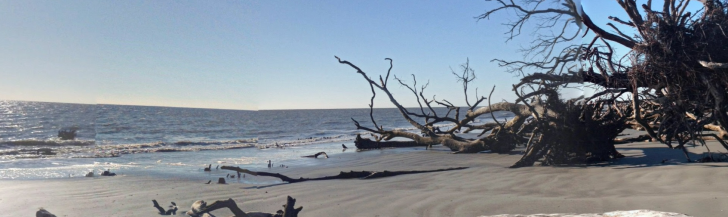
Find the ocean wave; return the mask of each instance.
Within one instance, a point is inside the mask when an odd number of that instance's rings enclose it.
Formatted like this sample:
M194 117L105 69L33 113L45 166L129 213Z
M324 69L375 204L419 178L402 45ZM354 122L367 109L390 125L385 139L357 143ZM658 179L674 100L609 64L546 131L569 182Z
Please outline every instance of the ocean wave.
M336 135L320 137L310 137L292 140L285 140L263 141L256 145L259 149L276 148L283 148L287 147L300 146L314 144L329 143L346 141L350 141L355 138L355 134L339 134L341 135Z
M269 135L282 134L287 132L288 131L280 130L264 130L256 132L258 135Z
M24 146L10 146L6 145L3 150L0 150L0 159L5 160L16 159L39 158L98 158L117 157L126 154L148 153L161 152L174 152L233 149L247 148L256 147L257 139L253 139L247 139L216 141L189 141L167 142L158 142L127 144L81 145L58 145L58 144L50 146L44 145L27 145L30 144L46 144L49 142L31 143L20 143ZM66 140L60 143L68 143Z
M345 121L331 120L327 120L329 121L324 121L320 123L323 125L338 125L346 123L349 123Z
M242 139L238 140L222 141L181 141L175 142L172 144L180 146L199 145L203 146L206 145L227 145L231 144L252 143L257 143L257 138L253 138L255 139Z
M15 146L90 146L95 145L95 140L58 140L54 139L48 140L44 140L28 139L26 140L4 141L0 141L0 146L12 147Z

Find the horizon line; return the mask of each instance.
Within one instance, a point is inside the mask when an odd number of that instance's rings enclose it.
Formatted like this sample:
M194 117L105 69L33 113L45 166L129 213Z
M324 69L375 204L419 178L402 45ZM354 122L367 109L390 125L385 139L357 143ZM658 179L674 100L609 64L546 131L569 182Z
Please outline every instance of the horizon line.
M101 105L124 106L130 106L151 107L174 108L197 109L205 109L224 110L247 111L276 111L299 110L333 110L356 109L370 109L369 107L365 107L353 108L352 107L346 108L296 108L292 109L288 108L259 109L254 110L242 109L223 108L201 107L170 106L164 105L165 106L157 105L126 104L99 103L90 103L68 102L42 101L26 100L4 100L0 99L0 101L6 101L27 102L50 103L68 104L89 105ZM373 109L397 109L397 107L377 107ZM442 106L436 106L435 108L447 108ZM420 108L418 107L404 107L407 108ZM462 108L466 108L468 106L461 106Z

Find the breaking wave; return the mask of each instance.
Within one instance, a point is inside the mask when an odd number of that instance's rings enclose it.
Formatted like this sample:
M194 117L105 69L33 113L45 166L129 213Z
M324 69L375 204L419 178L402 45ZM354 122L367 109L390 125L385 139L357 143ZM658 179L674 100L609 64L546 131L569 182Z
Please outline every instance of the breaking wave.
M339 142L350 141L355 138L355 134L341 134L339 135L328 136L316 137L310 137L297 139L281 140L269 141L265 141L256 145L259 149L276 148L281 148L299 146L314 144L330 143Z
M40 146L90 146L95 145L95 140L46 140L26 139L28 140L4 141L0 141L0 147L7 147Z
M200 151L207 150L217 150L234 149L255 147L258 139L239 139L241 140L219 141L189 141L167 142L158 142L131 144L116 144L96 145L94 141L64 141L48 140L44 141L40 140L6 141L0 143L2 149L0 149L0 159L16 159L39 158L94 158L117 157L121 155L128 154L162 152Z

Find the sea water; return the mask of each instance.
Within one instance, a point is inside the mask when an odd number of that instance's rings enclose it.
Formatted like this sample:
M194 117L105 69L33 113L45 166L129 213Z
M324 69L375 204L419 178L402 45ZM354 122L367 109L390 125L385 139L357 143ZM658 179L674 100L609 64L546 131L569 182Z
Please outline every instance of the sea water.
M282 164L299 166L320 164L328 161L313 161L302 156L324 151L331 156L341 154L365 154L352 151L342 152L341 143L354 149L353 140L358 133L369 134L365 131L357 130L352 119L359 121L361 125L373 128L368 109L269 110L254 111L115 105L94 105L15 101L0 101L0 179L34 179L80 177L89 172L99 173L107 169L118 174L140 174L205 179L210 177L200 176L203 167L212 164L213 169L218 165L238 166L254 170L267 168L268 159L276 165ZM373 110L376 123L386 128L417 132L395 108ZM74 140L60 140L57 135L59 129L75 126L78 134ZM510 113L498 112L495 117L501 119L512 117ZM447 108L434 108L441 117L449 112ZM489 116L475 121L483 123L490 121ZM442 124L436 126L446 129L452 125ZM213 172L209 176L219 176ZM455 112L451 111L449 115L454 116ZM44 149L50 153L42 153Z

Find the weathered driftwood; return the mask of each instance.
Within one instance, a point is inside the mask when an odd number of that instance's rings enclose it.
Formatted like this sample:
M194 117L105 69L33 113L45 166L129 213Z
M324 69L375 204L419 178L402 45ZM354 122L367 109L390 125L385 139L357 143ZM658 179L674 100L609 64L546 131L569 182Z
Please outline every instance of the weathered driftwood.
M153 206L157 209L159 214L162 215L176 215L176 211L178 210L177 206L175 202L171 202L171 204L172 204L168 210L166 210L160 206L156 200L152 200L153 204Z
M367 138L365 139L358 135L357 136L354 143L357 148L361 150L372 149L391 148L414 147L423 147L428 145L426 144L421 144L415 141L374 141Z
M713 124L707 124L703 126L705 127L704 128L709 130L714 131L718 133L717 136L723 139L728 139L728 132L727 132L720 126Z
M720 63L704 61L700 60L701 61L698 61L703 67L711 69L727 69L728 67L728 63Z
M302 157L312 158L316 158L320 155L324 155L326 157L324 158L329 158L329 156L324 152L319 152L313 155L309 155L303 156Z
M204 216L210 212L219 209L224 208L228 208L233 213L235 217L297 217L299 212L304 208L302 207L294 208L296 200L289 196L288 195L286 204L283 205L284 210L278 210L275 214L271 213L257 212L245 212L239 208L233 199L223 200L219 200L214 202L208 206L206 202L201 200L196 201L191 207L191 210L185 214L195 217L200 217Z
M352 178L366 179L388 177L400 175L409 174L425 173L446 171L467 169L469 167L461 167L441 169L431 170L422 170L400 171L384 171L380 172L376 171L360 171L340 172L340 174L332 176L328 176L316 178L305 178L301 177L297 179L292 178L278 173L258 172L231 166L223 166L222 169L227 170L232 170L256 176L265 176L278 178L285 182L292 183L307 181L329 180L338 179L354 179Z

